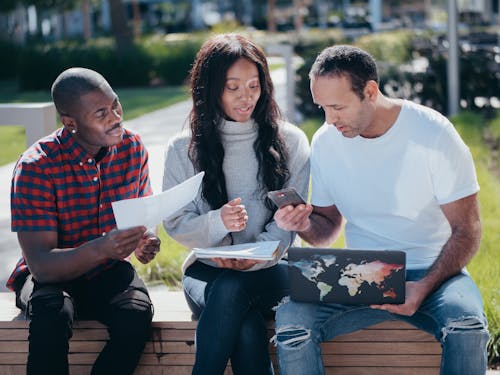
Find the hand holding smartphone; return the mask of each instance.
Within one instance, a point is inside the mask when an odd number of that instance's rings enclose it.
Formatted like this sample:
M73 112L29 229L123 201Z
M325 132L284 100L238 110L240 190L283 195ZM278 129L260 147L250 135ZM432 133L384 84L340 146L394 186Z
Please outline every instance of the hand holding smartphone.
M296 206L300 204L306 204L306 202L300 195L295 188L291 187L283 189L274 191L268 192L267 197L279 208L289 205Z

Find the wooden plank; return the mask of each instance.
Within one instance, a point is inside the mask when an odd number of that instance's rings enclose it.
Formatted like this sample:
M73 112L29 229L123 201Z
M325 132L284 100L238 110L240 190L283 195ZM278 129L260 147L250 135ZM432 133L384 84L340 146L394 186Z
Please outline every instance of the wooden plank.
M181 341L194 342L195 332L194 330L163 329L153 333L153 340L162 341ZM108 333L106 329L79 329L74 326L72 341L104 341L108 339ZM28 329L8 329L2 328L0 331L0 341L19 341L28 339Z
M16 341L27 340L28 338L28 330L26 329L0 329L0 341Z
M0 341L0 353L27 353L28 351L28 343L27 339L22 341Z
M192 370L192 366L139 366L134 373L134 375L191 375ZM26 367L24 363L23 365L1 365L1 375L26 375ZM88 375L91 371L91 365L76 365L74 366L70 366L70 371L71 375ZM225 375L232 375L232 371L228 368L225 373Z
M361 367L326 367L325 371L327 375L439 375L439 368L428 368L424 367L416 368L412 368L400 367L396 368L386 367L371 367L367 368Z
M29 322L24 320L0 320L0 329L27 329L29 326ZM0 305L0 306L4 307L1 304Z
M380 367L384 364L388 368L410 367L414 368L425 367L432 367L439 368L441 360L441 355L398 355L394 354L380 355L350 354L352 355L335 355L327 354L322 356L325 367L358 367L362 363L364 368L373 367ZM141 358L140 365L188 366L192 366L194 362L194 354L173 353L160 355L144 353ZM74 353L69 355L68 360L71 365L92 365L97 357L98 353ZM26 363L26 353L0 353L0 363L4 365L20 365Z
M148 341L145 346L144 353L156 355L165 353L176 354L176 353L183 354L195 354L195 345L184 342L154 342ZM104 341L76 341L78 342L71 341L69 348L70 353L100 353L106 342ZM23 344L24 342L16 342L16 350L10 350L13 352L21 352L17 346L19 344ZM27 344L20 348L26 347L25 353L27 350ZM0 352L3 352L2 348L0 345Z
M367 343L363 342L349 343L335 343L330 342L322 344L322 354L347 355L354 353L361 355L365 354L378 355L384 355L388 353L404 355L441 355L441 349L439 344L433 345L429 345L425 343L417 343L409 342L396 345L388 343ZM154 342L149 341L145 346L144 353L151 354L174 353L195 354L195 347L193 343L172 341ZM75 341L71 340L69 347L70 353L100 353L106 342L104 341ZM0 342L0 353L27 353L28 349L28 341L11 341L9 342ZM274 354L276 350L274 346L270 344L269 351Z
M322 356L323 362L325 366L340 366L349 367L347 366L357 367L361 364L365 367L380 367L384 365L388 367L436 367L440 366L441 359L441 355L394 355L390 354L384 355L359 355L355 354L347 355L335 355L327 354Z
M26 363L27 353L0 353L0 364L2 364L2 371L3 369L3 365L15 365L24 364Z
M139 366L134 373L134 375L191 375L192 370L192 366ZM1 366L1 375L26 375L26 365L10 365L8 366ZM90 374L92 366L90 365L75 365L70 367L70 375L86 375ZM223 375L232 375L232 371L229 367Z
M1 374L4 375L26 375L26 366L25 364L21 365L4 365L2 364L0 368L1 370ZM26 361L23 362L26 363Z

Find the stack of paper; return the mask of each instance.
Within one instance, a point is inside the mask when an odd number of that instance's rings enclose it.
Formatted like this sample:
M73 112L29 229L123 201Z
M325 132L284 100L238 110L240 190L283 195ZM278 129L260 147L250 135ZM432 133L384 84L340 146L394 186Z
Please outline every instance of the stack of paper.
M245 243L236 245L205 248L194 248L193 251L197 258L229 258L242 259L265 260L273 260L278 254L278 248L281 241L261 241L263 242Z

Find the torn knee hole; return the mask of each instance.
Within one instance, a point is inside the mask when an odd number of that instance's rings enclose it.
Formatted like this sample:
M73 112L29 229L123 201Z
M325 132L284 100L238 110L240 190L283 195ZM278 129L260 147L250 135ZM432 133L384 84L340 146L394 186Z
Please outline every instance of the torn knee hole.
M311 336L311 331L302 327L283 327L276 330L276 335L270 340L276 345L281 345L292 348L297 348L301 346L308 340L310 340Z
M483 320L475 316L465 317L458 319L450 320L447 324L442 330L443 337L441 338L443 342L448 334L457 333L464 333L470 331L483 331L487 329Z

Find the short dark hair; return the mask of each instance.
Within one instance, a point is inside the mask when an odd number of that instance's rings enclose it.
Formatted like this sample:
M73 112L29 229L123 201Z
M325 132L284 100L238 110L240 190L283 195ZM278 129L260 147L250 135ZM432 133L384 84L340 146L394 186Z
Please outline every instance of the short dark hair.
M74 116L77 110L79 102L81 96L98 89L102 89L109 86L109 84L103 76L97 72L86 68L74 67L64 71L57 77L52 86L51 91L52 98L59 115L65 115Z
M362 101L364 98L363 91L368 81L372 80L379 83L379 79L377 71L377 67L374 58L367 52L359 48L348 45L338 45L324 49L318 56L313 64L309 73L310 78L318 77L339 76L345 76L350 79L353 91Z

